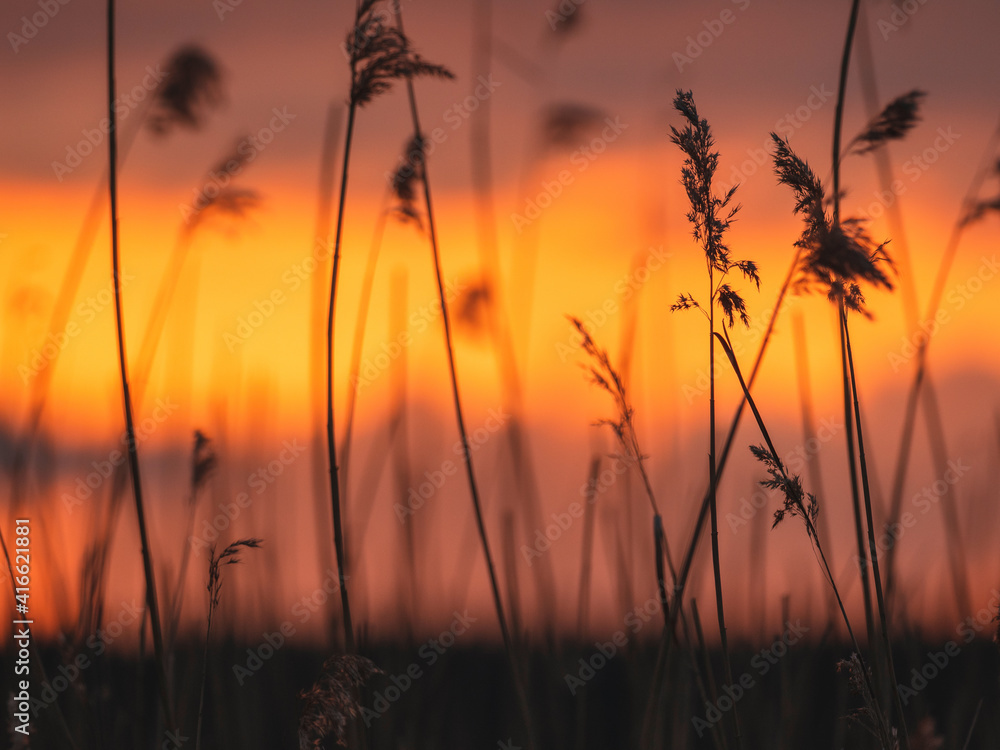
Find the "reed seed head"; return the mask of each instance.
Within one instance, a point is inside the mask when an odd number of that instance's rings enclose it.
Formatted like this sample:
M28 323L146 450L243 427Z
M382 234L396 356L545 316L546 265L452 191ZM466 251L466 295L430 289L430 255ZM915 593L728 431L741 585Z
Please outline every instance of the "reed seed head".
M608 426L614 434L622 450L619 457L630 463L640 464L647 457L641 453L634 427L634 410L629 401L623 379L611 363L607 351L598 347L582 322L574 317L568 316L569 321L581 336L581 346L590 360L589 364L581 365L588 374L590 382L607 392L613 399L618 412L617 419L602 418L593 424L597 426Z
M868 123L864 130L848 144L847 152L862 155L875 150L893 140L900 140L920 121L919 110L920 101L927 93L916 89L893 100L874 118Z
M180 48L171 57L166 66L166 76L156 90L151 109L146 120L147 125L157 136L164 136L176 128L199 129L203 123L208 110L217 106L223 99L221 70L217 62L207 51L193 45Z
M892 262L885 250L887 243L875 245L860 219L851 218L835 223L827 213L825 192L819 179L811 168L793 152L786 140L772 132L771 137L775 146L774 163L779 182L792 188L796 201L794 212L803 216L805 226L796 246L802 249L795 285L797 291L822 290L833 301L843 300L847 308L871 317L865 309L860 282L865 282L877 288L892 290L893 285L884 267L892 268Z
M608 114L602 109L581 103L565 102L551 105L542 113L541 138L544 148L559 149L571 149L579 147L604 121Z
M184 231L193 232L203 221L219 216L225 216L241 219L260 205L261 200L260 195L256 190L233 185L231 181L220 187L220 176L232 177L241 173L246 167L253 153L239 146L247 141L243 139L238 141L209 171L197 193L194 201L184 215Z
M349 102L355 106L363 106L390 89L393 81L421 76L453 79L454 75L445 67L427 62L412 50L409 39L396 28L387 24L389 12L377 8L381 0L364 0L358 6L354 28L348 35L346 47L352 71L352 83Z
M423 225L422 215L416 204L418 182L422 180L424 175L426 140L418 135L414 135L407 142L403 156L391 179L391 190L399 202L392 208L394 213L402 222L413 222L422 231Z
M305 704L300 717L298 734L300 750L311 750L324 747L330 739L339 747L347 747L346 741L348 721L361 713L358 691L371 676L383 672L370 660L361 656L347 655L335 655L325 662L322 673L313 686L301 694Z
M847 671L849 684L853 692L861 696L864 706L850 714L851 718L877 738L882 746L882 750L898 750L898 733L895 727L890 729L891 736L887 737L881 728L884 721L877 703L869 687L871 683L871 671L862 661L857 653L853 653L849 659L839 661L837 665L838 671ZM867 671L868 679L864 678Z
M455 312L456 323L460 325L469 333L478 334L485 332L487 328L490 314L490 309L493 303L493 287L488 279L482 279L468 285L461 293L456 301Z
M759 482L763 487L781 492L784 498L783 507L774 511L773 529L788 515L801 517L805 523L811 537L814 533L819 510L816 497L810 493L805 493L799 476L788 474L780 459L764 446L751 445L750 449L756 459L763 464L770 478Z
M679 90L674 100L675 109L688 121L682 129L671 126L671 139L686 156L680 173L690 206L687 217L693 226L693 238L703 247L710 273L718 272L723 279L731 270L736 269L759 289L760 280L756 263L749 260L733 260L724 236L740 207L730 205L738 185L734 185L721 198L713 192L713 179L718 167L719 153L714 150L714 139L708 121L698 115L692 92ZM732 328L737 316L744 325L749 326L749 319L742 296L729 284L721 280L713 286L711 304L718 304L723 313L725 324ZM696 308L708 316L710 311L703 308L691 294L681 294L671 307L672 311Z
M209 578L207 588L210 595L210 608L214 610L219 606L222 582L222 571L225 566L237 564L241 561L239 554L246 549L255 549L260 547L263 540L258 538L246 538L231 543L216 557L214 546L210 552L209 571Z
M1000 193L996 196L989 199L978 201L970 208L967 214L962 220L961 224L964 226L980 220L989 213L1000 213ZM1000 159L993 166L992 174L996 177L1000 178Z
M193 502L199 489L205 484L217 466L217 457L211 445L211 440L200 431L196 430L194 436L194 445L192 455L192 488L191 501Z

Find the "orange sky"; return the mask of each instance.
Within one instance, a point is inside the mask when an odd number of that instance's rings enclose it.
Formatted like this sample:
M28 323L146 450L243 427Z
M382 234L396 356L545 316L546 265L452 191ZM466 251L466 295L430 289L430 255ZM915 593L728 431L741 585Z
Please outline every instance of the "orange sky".
M584 27L560 43L549 35L543 7L526 1L496 9L495 93L490 95L497 232L508 309L518 323L526 300L512 285L518 265L537 241L538 263L526 356L519 330L519 366L546 519L578 498L591 450L610 451L610 438L588 425L611 412L608 398L586 383L565 315L580 316L616 358L629 304L639 312L631 386L639 430L676 548L686 539L705 478L705 324L697 313L669 313L675 295L703 287L704 262L691 240L679 175L681 155L668 141L673 90L688 86L717 135L722 183L739 174L741 212L729 238L736 257L757 259L763 281L759 293L741 283L754 321L772 308L800 228L789 189L777 185L761 149L776 129L826 178L830 135L842 17L839 9L733 2L709 10L690 2L670 11L645 3L584 3ZM308 329L319 151L326 103L344 99L345 68L336 48L350 12L302 4L301 13L243 5L220 21L205 3L180 3L177 22L164 26L138 8L123 9L120 86L126 92L178 43L195 40L220 56L226 70L227 104L203 130L157 141L142 133L121 172L121 231L127 339L134 358L193 185L236 138L269 126L276 110L290 117L236 181L261 193L261 205L246 221L211 224L197 231L139 418L151 419L158 403L178 403L178 412L157 425L143 450L163 566L176 565L184 519L170 507L181 502L191 430L201 427L220 441L225 466L198 526L290 441L310 443ZM51 167L101 118L101 14L71 3L26 45L3 56L2 95L19 114L0 125L6 165L0 176L4 325L0 328L4 426L15 435L24 422L31 368L49 366L43 340L54 296L103 166L103 146L66 176ZM891 153L921 311L966 186L982 157L997 115L977 80L998 70L992 37L997 8L972 0L943 7L929 4L887 35L888 4L872 4L869 30L881 100L918 87L928 90L922 121ZM952 455L973 467L957 486L976 596L997 582L983 521L993 519L996 454L994 419L1000 351L985 321L997 316L996 219L990 218L967 231L945 289L946 322L934 336L931 364ZM359 462L382 451L392 402L395 332L389 315L393 275L405 274L411 451L415 476L443 465L456 439L428 245L415 228L390 221L382 246L362 360L378 372L359 399ZM83 549L76 513L60 512L56 498L117 442L122 429L105 218L74 306L43 425L56 447L58 488L40 502L58 552L46 576L75 575ZM451 13L440 3L412 3L406 25L422 54L455 68L459 81L418 83L424 127L445 133L430 159L444 278L458 291L478 279L477 230L468 161L477 75L469 75L470 12ZM384 193L384 180L408 134L403 93L395 91L360 112L344 232L336 381L339 416L346 400L349 352L364 265ZM300 592L312 592L318 579L307 459L291 463L230 531L269 537L265 557L285 597L267 595L246 567L233 576L233 599L266 602L266 617L279 621ZM793 299L781 321L756 391L781 450L802 444L790 312L804 316L816 420L842 420L836 320L824 299ZM903 363L907 335L899 294L870 296L874 322L856 320L852 330L870 454L886 504L912 363ZM421 621L431 623L464 600L461 546L441 544L471 531L468 498L460 477L450 481L425 527L420 571L443 586L428 586ZM378 501L364 538L358 590L377 631L392 632L401 582L401 525L392 517L388 468L381 485L357 488ZM787 590L806 608L820 608L815 567L800 528L773 531L765 577L771 617ZM531 161L542 106L575 100L603 109L621 132ZM472 429L505 404L486 337L460 329L456 334L459 377ZM945 566L918 553L943 542L939 519L917 524L900 557L918 614L948 585ZM872 157L853 157L844 164L845 214L870 214L876 240L892 236L879 205ZM838 559L846 561L851 536L842 434L821 453ZM581 530L573 527L552 555L557 580L570 580L555 605L566 622L574 622ZM720 514L738 512L757 475L743 446L758 437L748 424L727 475ZM140 590L131 509L122 517L112 596L126 600ZM622 616L600 532L595 592L595 627L619 627ZM491 437L476 456L478 472L498 507L504 508L505 449ZM744 527L722 549L730 575L743 582L753 534ZM736 19L689 64L675 57L730 7ZM936 479L921 431L907 485L907 499ZM859 79L851 75L844 130L853 134L867 119ZM635 503L633 564L645 572L647 508ZM727 424L739 392L733 377L722 371L717 398L721 424ZM468 602L489 614L488 589L477 561ZM733 331L746 370L756 350L757 334ZM734 621L751 623L758 610L735 594ZM701 569L693 593L708 595L711 574ZM517 525L515 546L531 541L531 525ZM610 504L601 517L610 526L624 510ZM533 571L521 566L526 607ZM651 581L638 573L634 603ZM499 550L500 511L489 521ZM2 28L19 24L5 8ZM203 606L193 592L189 612Z

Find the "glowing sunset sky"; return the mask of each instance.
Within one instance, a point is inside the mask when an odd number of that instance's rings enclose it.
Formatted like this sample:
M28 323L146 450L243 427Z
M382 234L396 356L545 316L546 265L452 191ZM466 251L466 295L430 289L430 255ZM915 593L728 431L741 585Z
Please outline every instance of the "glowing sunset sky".
M477 118L489 117L495 219L506 310L514 325L519 370L545 519L579 500L591 452L611 452L611 436L589 426L613 408L577 367L584 361L565 315L580 316L616 362L630 315L637 321L630 385L650 472L665 506L671 543L686 543L706 481L707 419L705 323L697 313L669 313L677 294L704 288L704 260L691 238L677 148L669 140L675 90L690 89L717 136L720 188L739 182L740 212L728 239L736 257L757 259L763 279L759 293L741 281L754 328L732 332L748 370L801 231L791 192L773 177L769 133L776 130L829 183L831 137L846 3L745 0L676 3L579 1L580 26L562 34L551 31L552 3L517 0L493 3L493 56L487 69L474 67L474 3L402 0L407 32L421 55L454 71L456 81L420 80L415 84L423 126L433 145L429 158L444 275L457 295L476 283L481 272L471 161ZM319 162L328 107L336 106L338 175L349 72L340 46L353 17L353 2L186 0L169 4L122 2L119 11L119 85L125 134L136 125L163 61L181 44L198 43L223 65L225 101L198 132L137 136L120 175L126 335L133 360L184 217L208 168L245 138L254 156L233 183L259 192L261 205L242 221L212 221L197 230L139 416L151 420L159 402L179 404L141 447L162 566L174 571L183 536L190 435L198 427L217 439L224 465L197 521L198 529L281 453L285 440L309 446L314 423L309 386L309 315L314 269ZM106 166L104 4L75 0L47 15L45 3L7 2L2 9L0 206L2 417L8 443L24 429L30 381L52 360L43 352L51 310L70 252ZM997 3L988 0L867 2L848 84L844 130L848 139L868 121L863 72L873 74L879 106L913 89L923 89L922 120L904 140L888 147L896 187L883 194L873 156L852 156L843 163L844 214L870 218L869 232L898 257L908 249L921 321L939 261L969 182L984 160L1000 111ZM970 466L956 486L974 597L983 598L998 579L994 545L1000 352L993 322L1000 312L995 215L967 229L947 282L930 352L950 457ZM370 375L358 402L358 466L385 452L396 368L406 361L413 482L454 456L455 429L429 248L413 225L390 221L385 229L362 360ZM57 552L44 575L77 581L84 542L72 529L93 522L96 500L68 512L59 498L117 445L123 426L115 347L106 208L57 363L43 428L55 445L50 486L35 480ZM829 302L812 296L789 301L755 390L782 450L803 450L791 315L801 315L807 335L814 417L833 426L821 459L838 564L852 580L837 321ZM386 180L412 132L404 89L399 86L359 112L347 197L337 335L338 431L348 391L349 357L364 268L379 214L387 208ZM233 578L232 594L277 620L320 580L309 473L310 452L281 470L225 534L267 538L266 559L281 595L262 593L249 575ZM872 321L853 321L862 405L880 505L887 508L913 361L903 294L871 293ZM363 614L392 632L400 583L402 526L392 512L390 468L377 463L375 473L352 469L349 512ZM466 487L458 476L428 506L420 560L429 585L419 620L430 621L464 602L462 538L473 532ZM925 551L943 549L937 509L907 533L899 558L914 615L948 627L955 617L945 564ZM769 534L766 584L772 611L788 591L806 608L826 606L805 535L790 524ZM491 345L484 333L457 325L458 373L473 430L506 406ZM555 103L595 107L600 125L571 147L540 149L541 114ZM502 441L489 436L475 456L498 550L509 468ZM759 437L746 418L720 496L720 515L739 513L760 474L744 447ZM594 628L620 626L609 537L597 533ZM112 596L124 599L142 592L130 504L121 519ZM634 535L635 603L652 593L647 508L636 501L630 536ZM907 507L937 480L921 417L905 494ZM723 561L731 576L745 582L752 529L724 528ZM577 581L581 530L573 527L550 553L556 580ZM730 371L723 370L717 393L720 430L726 430L740 390ZM469 571L468 605L489 612L489 592L479 559ZM526 608L534 607L533 569L515 552ZM576 584L561 589L555 607L566 623L575 617ZM405 288L406 356L389 308ZM537 269L531 300L515 282L536 247ZM734 620L749 625L757 614L746 590L737 590ZM191 610L201 613L202 557L190 574ZM900 208L906 237L893 236L885 206ZM712 570L699 569L692 593L708 597ZM513 549L532 543L534 526L518 522ZM598 518L623 524L624 509L608 506ZM981 197L998 193L992 178ZM370 519L361 498L374 498Z

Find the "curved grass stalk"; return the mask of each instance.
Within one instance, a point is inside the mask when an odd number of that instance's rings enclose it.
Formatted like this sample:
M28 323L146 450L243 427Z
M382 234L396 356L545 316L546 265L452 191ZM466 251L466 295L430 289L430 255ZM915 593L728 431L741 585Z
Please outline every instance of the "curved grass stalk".
M519 707L528 737L528 745L532 748L537 747L525 685L517 663L513 642L508 626L482 511L479 491L475 475L459 391L453 343L440 257L429 179L425 159L420 159L419 176L422 184L435 277L444 329L453 404L462 447L462 456L475 514L477 528L487 567L497 616L505 646L509 664L513 674ZM415 139L422 144L423 140L412 77L407 75L406 82L409 105ZM401 8L398 0L394 1L397 28L402 36L403 28Z
M128 463L137 515L142 551L146 598L153 635L157 678L165 723L169 727L175 727L166 676L163 639L153 564L146 523L131 397L125 348L123 311L121 289L120 252L118 229L117 131L115 65L115 1L107 0L107 75L108 115L110 120L108 182L110 205L112 268L118 359L126 425Z

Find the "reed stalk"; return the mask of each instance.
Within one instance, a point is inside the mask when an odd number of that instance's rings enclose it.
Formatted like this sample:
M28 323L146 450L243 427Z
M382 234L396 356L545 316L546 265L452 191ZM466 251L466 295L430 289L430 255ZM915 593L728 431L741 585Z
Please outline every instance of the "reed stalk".
M108 184L110 207L112 268L117 346L120 378L126 426L128 462L140 536L145 584L145 596L153 634L157 679L164 719L168 727L175 727L166 675L163 638L152 556L145 515L131 396L129 386L124 329L124 320L121 289L120 251L118 230L117 133L115 58L115 0L107 0L107 98L110 126L108 136Z

